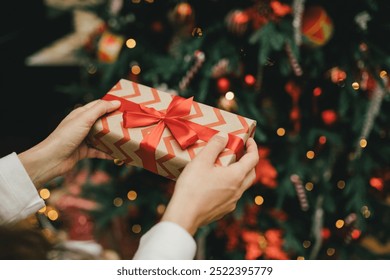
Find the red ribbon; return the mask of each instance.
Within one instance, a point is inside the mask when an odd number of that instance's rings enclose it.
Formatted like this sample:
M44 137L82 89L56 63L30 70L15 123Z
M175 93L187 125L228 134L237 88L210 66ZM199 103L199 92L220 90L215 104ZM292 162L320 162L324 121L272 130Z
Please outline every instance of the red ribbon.
M167 127L177 142L183 150L194 144L198 140L209 141L212 136L219 132L217 130L192 122L183 118L189 115L193 102L193 98L185 99L178 96L174 96L166 111L158 111L153 108L149 108L142 105L111 94L107 94L101 99L109 101L118 100L122 103L118 110L123 112L123 126L126 128L131 128L147 126L157 124L143 139L140 144L140 148L137 152L142 159L145 168L153 172L157 173L157 168L155 156L155 152L164 130ZM237 158L242 156L244 143L242 139L234 135L229 134L229 140L226 147L234 151Z

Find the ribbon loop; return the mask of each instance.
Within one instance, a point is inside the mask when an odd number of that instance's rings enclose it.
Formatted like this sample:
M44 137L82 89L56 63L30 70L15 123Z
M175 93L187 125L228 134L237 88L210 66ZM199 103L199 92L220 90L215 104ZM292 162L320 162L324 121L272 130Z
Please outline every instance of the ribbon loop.
M153 108L149 108L139 104L140 111L136 112L132 110L125 110L123 114L123 123L125 128L132 128L144 126L149 126L161 122L164 128L168 127L173 136L183 150L196 142L199 138L194 130L184 122L181 121L180 118L189 114L192 104L193 98L185 99L175 96L165 112L159 111ZM157 125L151 132L156 138L157 143L161 138L163 130L160 126L157 133L153 132L159 127Z

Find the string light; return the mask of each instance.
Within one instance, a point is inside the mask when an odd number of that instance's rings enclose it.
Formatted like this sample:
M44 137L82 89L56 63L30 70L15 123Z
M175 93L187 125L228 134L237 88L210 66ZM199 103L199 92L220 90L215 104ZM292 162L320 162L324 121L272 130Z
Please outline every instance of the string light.
M131 201L132 201L136 200L137 196L137 193L134 191L132 190L127 193L127 198Z
M307 182L305 185L305 189L308 191L312 191L314 187L313 183L311 182Z
M47 189L45 188L40 190L39 194L41 197L41 198L45 200L49 198L50 196L50 191Z
M278 128L276 132L278 136L282 136L280 137L284 136L286 132L284 128Z
M256 205L262 205L264 203L264 199L261 195L257 195L259 196L256 196L254 200Z
M366 147L368 143L366 139L361 139L359 143L359 144L361 148L365 148Z
M329 256L333 256L335 253L335 249L333 248L328 248L327 251L327 255Z
M131 49L134 48L135 48L136 44L136 40L131 38L126 41L126 46Z
M335 224L336 228L340 229L344 226L345 222L343 220L339 219L340 220L337 220Z
M161 215L165 212L166 208L167 207L163 204L159 204L157 207L157 213Z
M142 229L140 225L138 224L134 224L132 227L132 232L137 234L141 232Z
M131 68L131 70L132 74L136 75L140 74L141 70L141 69L139 65L133 65Z
M354 82L352 83L352 87L354 90L358 90L360 87L359 83L358 82Z
M383 71L380 71L380 76L381 78L385 78L388 74L385 70L381 70Z
M310 151L312 150L308 151L306 154L306 156L308 159L312 159L316 156L315 155L314 151Z
M47 207L45 206L38 210L39 213L44 213L46 211Z
M340 189L344 189L346 184L345 185L345 181L341 180L340 179L337 183L337 187Z
M120 166L124 164L124 161L120 159L114 159L114 164L118 166Z
M308 248L311 246L311 242L309 240L305 240L303 243L303 247L307 249Z
M228 100L233 100L235 96L235 95L232 91L228 91L225 95L225 98Z
M113 200L113 204L117 207L118 207L122 206L123 202L124 201L120 198L118 197Z
M298 260L304 260L306 259L302 256L298 256L297 259Z
M59 215L57 211L53 209L49 211L48 210L47 216L50 220L54 221L58 219Z

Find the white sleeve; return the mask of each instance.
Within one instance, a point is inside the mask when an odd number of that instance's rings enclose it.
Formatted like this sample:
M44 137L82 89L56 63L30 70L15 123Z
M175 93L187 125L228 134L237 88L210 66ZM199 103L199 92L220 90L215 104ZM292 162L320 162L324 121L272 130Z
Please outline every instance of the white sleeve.
M164 221L165 222L160 222L155 225L141 237L139 247L133 258L135 260L190 260L194 259L196 251L196 243L192 236L184 229L175 223Z
M0 159L0 224L11 223L21 220L36 212L46 205L40 197L33 183L27 173L24 167L20 161L16 153L12 153Z

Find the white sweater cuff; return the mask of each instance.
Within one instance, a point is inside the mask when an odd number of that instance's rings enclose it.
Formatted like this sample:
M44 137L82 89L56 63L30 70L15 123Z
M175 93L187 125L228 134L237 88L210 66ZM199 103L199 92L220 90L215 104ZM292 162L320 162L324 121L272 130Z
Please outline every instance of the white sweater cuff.
M142 236L141 238L139 247L133 258L135 260L190 260L194 259L196 251L196 243L192 236L184 229L178 225L172 222L165 221L158 223Z
M1 192L0 201L0 224L16 222L29 216L45 206L44 202L40 197L33 183L27 173L24 167L20 161L16 153L14 152L0 159L0 194Z

